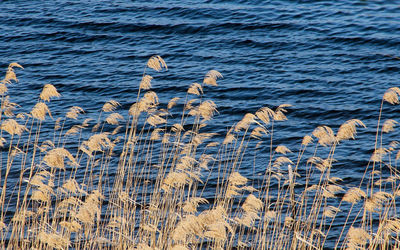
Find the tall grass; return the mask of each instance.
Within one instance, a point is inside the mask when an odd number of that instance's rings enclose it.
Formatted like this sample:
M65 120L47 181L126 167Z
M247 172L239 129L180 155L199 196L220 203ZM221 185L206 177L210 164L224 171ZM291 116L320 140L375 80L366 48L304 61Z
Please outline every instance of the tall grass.
M26 249L93 249L201 249L205 248L220 249L242 248L251 249L317 249L328 247L356 249L364 248L379 249L400 248L400 219L398 218L399 172L395 166L400 154L396 153L397 141L383 146L383 137L394 129L397 122L393 120L383 121L383 105L399 103L400 88L391 88L384 93L377 118L376 136L371 141L374 149L361 182L343 186L340 177L332 175L335 153L346 140L355 139L356 131L365 127L362 121L355 119L344 122L336 132L327 126L320 126L304 138L298 149L290 149L283 145L275 145L273 137L279 132L274 124L285 121L289 104L283 104L274 109L263 107L253 114L249 113L230 127L223 139L215 139L217 135L207 129L217 111L217 105L206 97L205 92L211 90L222 76L217 70L208 71L201 84L193 83L188 88L185 98L173 98L164 106L160 104L157 94L151 90L152 76L147 72L167 70L167 65L160 56L153 56L148 61L142 77L136 99L128 111L119 111L121 105L115 100L107 101L101 109L95 122L84 118L84 109L73 105L63 117L54 117L51 112L52 100L61 96L53 85L46 83L30 113L17 113L18 105L11 102L7 92L11 84L18 81L15 71L23 68L15 62L10 64L1 83L0 138L1 153L0 240L1 248ZM241 163L259 158L258 147L263 144L268 150L264 166L254 166L265 168L262 179L247 175L252 171L243 167ZM42 130L44 126L53 128L51 132ZM338 217L343 225L337 226Z

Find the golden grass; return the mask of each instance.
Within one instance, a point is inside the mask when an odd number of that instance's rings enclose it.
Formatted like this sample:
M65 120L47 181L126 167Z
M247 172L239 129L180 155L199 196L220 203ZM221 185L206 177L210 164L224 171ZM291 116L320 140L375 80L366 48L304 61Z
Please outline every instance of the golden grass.
M223 75L214 70L207 72L202 83L194 83L189 86L185 98L172 97L163 108L156 93L150 90L153 78L146 70L168 70L167 64L159 55L149 58L140 83L136 99L128 111L120 110L121 104L115 100L107 101L100 109L97 120L85 119L84 109L74 105L62 117L52 117L52 99L61 97L54 85L46 83L30 113L18 113L19 106L11 102L7 92L12 83L18 82L16 71L24 68L17 63L10 63L0 84L1 101L0 120L0 144L2 148L0 180L1 189L0 202L0 247L14 249L227 249L235 248L252 249L320 249L326 247L357 249L379 249L400 248L400 225L397 198L400 194L399 175L396 164L400 157L397 140L383 146L383 138L395 130L396 120L388 119L381 125L384 102L394 105L399 103L400 88L391 88L384 93L377 118L377 128L370 159L361 182L344 185L343 179L331 174L335 164L334 154L346 140L355 139L357 130L366 126L358 118L345 121L336 131L328 126L319 126L299 142L299 149L290 149L284 145L274 145L273 138L277 131L275 124L287 120L287 110L291 105L283 104L274 109L264 106L254 113L248 113L230 127L224 136L204 130L218 112L216 104L205 96ZM254 167L266 169L261 176L246 174L241 162L264 158L264 165ZM55 128L53 133L41 132L44 125ZM10 172L20 177L10 184ZM267 153L258 152L264 143ZM343 226L336 226L339 215ZM249 145L257 145L251 152ZM180 115L174 118L171 113Z

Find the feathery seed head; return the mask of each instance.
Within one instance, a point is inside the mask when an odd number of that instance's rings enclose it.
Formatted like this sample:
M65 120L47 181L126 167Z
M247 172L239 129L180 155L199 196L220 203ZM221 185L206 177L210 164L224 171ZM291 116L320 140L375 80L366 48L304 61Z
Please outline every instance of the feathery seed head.
M318 143L325 147L328 146L329 146L336 142L336 138L335 138L333 130L330 127L326 126L320 126L316 128L312 133L313 136L319 139Z
M151 81L153 78L152 76L148 75L144 75L140 83L140 87L138 88L142 89L147 90L151 88Z
M221 73L215 70L210 70L206 75L203 81L204 84L214 86L218 86L217 82L215 81L223 77Z
M191 198L185 202L182 208L184 212L189 213L195 213L197 212L197 208L199 204L208 204L208 203L207 199L198 197L193 197L195 198Z
M323 215L327 217L335 217L337 213L341 211L340 209L329 205L329 206L324 209Z
M229 183L232 185L236 186L241 185L245 185L248 181L248 179L240 174L239 172L235 172L231 173L228 179Z
M347 191L347 192L344 196L342 200L347 202L355 204L356 203L361 200L361 199L366 197L366 193L362 190L359 188L354 187Z
M170 109L176 105L176 102L181 98L177 97L172 98L168 103L167 108L168 109Z
M118 113L112 113L106 118L106 122L109 124L114 125L119 125L119 120L124 120L123 116Z
M20 136L21 135L23 131L27 131L26 127L23 125L18 124L14 119L8 119L4 121L3 121L0 127L0 129L5 131L9 133L10 135L14 135L16 134Z
M0 95L4 95L8 90L7 86L3 83L0 83Z
M73 166L78 166L78 164L74 158L71 153L67 152L69 151L63 148L56 148L51 150L44 156L43 160L48 166L57 168L64 169L64 158L67 157Z
M274 117L275 113L274 111L267 107L262 107L264 108L259 109L255 114L258 118L266 124L269 124L270 120L270 119Z
M152 126L156 126L158 125L167 123L166 119L165 119L160 116L156 114L154 114L150 116L146 121L148 123Z
M280 145L276 147L275 151L276 153L280 153L286 155L287 153L291 153L292 151L285 146L284 145Z
M166 70L168 70L168 68L164 60L158 55L154 55L148 60L147 65L148 67L153 69L159 72L160 71L164 68Z
M122 105L118 104L120 103L118 102L114 100L109 100L111 101L107 101L104 105L103 104L102 111L107 112L114 112L117 107Z
M313 139L310 135L306 135L306 137L305 135L302 141L302 145L306 146L312 142L313 140Z
M199 113L203 118L206 121L211 119L215 111L216 112L217 112L216 105L213 101L209 100L208 100L201 103L198 108Z
M240 130L244 130L248 129L251 123L255 122L256 115L249 113L247 113L242 119L241 121L237 123L234 130L235 132L239 132Z
M33 118L35 118L42 121L44 120L47 112L52 119L51 113L47 105L43 102L38 102L33 108L31 112Z
M357 119L352 119L345 122L345 123L341 125L337 133L336 138L338 142L343 140L354 139L355 139L356 130L356 126L358 125L363 127L366 128L366 127L363 122Z
M389 119L387 120L383 123L382 130L385 134L386 133L394 131L394 128L395 126L398 122L392 119Z
M268 130L263 127L259 126L258 126L254 129L253 130L250 135L251 137L257 139L262 139L260 138L264 135L267 135L268 134Z
M189 88L187 92L189 94L199 95L203 94L203 90L201 85L197 83L192 83Z
M81 107L75 106L74 106L70 108L66 115L67 118L74 119L76 120L79 114L85 113L84 112L84 111Z
M55 97L59 97L61 96L57 91L55 87L51 84L46 84L43 89L40 95L40 99L46 101L50 101L50 98Z
M370 161L378 162L382 162L383 158L387 153L388 152L390 152L385 148L377 148L372 155L370 159L372 160Z
M0 81L1 83L6 84L11 84L12 82L13 81L18 82L18 80L15 73L13 68L16 67L23 69L23 67L17 63L15 62L11 63L9 65L4 79Z
M285 108L293 106L290 104L282 104L278 106L274 113L274 115L273 117L275 121L282 121L287 120L287 118L284 113L288 112L287 111Z
M396 87L391 87L393 88L390 88L384 93L383 98L384 101L388 102L393 105L395 104L399 104L399 97L398 97L400 94L400 88Z
M364 247L367 243L371 238L371 237L364 229L360 228L351 227L348 232L347 239L348 237L348 242L347 244L348 248L353 249L358 249Z

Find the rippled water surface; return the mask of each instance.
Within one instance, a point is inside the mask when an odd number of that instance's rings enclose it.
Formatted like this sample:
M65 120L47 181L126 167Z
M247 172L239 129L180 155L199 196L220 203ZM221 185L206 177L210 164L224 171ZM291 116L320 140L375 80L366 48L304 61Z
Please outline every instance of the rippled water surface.
M381 97L387 88L399 85L400 55L400 1L362 1L352 0L330 1L76 1L0 1L0 65L4 73L9 62L17 61L26 68L17 72L20 82L10 87L11 100L29 110L35 103L44 83L54 84L62 95L61 99L52 103L52 112L59 114L75 104L84 108L88 116L95 119L105 100L116 99L126 110L135 101L137 90L147 59L154 54L162 55L170 68L167 72L151 73L154 77L152 84L163 104L173 97L184 97L189 84L202 81L204 74L211 69L219 70L224 76L217 87L207 87L204 94L217 104L219 112L209 126L210 131L224 134L227 127L240 120L246 112L254 112L263 105L274 108L283 103L293 104L288 110L288 121L278 123L275 132L275 145L284 144L295 152L299 149L302 137L319 125L330 125L335 131L346 120L354 118L362 120L368 128L359 130L357 141L345 142L339 146L335 154L338 161L333 170L333 175L343 178L343 185L358 183L373 149L374 137ZM398 119L399 107L384 105L384 118ZM266 168L261 159L256 166L260 174ZM398 139L396 132L388 136L388 141ZM268 145L260 153L267 152ZM244 173L247 165L243 162Z

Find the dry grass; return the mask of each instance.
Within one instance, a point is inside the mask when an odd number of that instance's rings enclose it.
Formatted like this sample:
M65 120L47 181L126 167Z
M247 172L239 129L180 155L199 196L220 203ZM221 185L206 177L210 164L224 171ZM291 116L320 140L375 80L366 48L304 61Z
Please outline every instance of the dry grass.
M52 117L52 99L62 97L53 85L47 83L38 97L38 101L29 113L18 113L19 106L11 102L7 92L11 84L18 81L16 71L24 69L16 63L10 64L0 85L1 100L0 121L0 144L2 148L0 180L1 187L0 248L25 249L199 249L205 248L218 249L244 248L253 249L320 249L326 247L357 249L369 248L374 249L400 248L400 222L398 218L399 172L395 166L400 155L397 151L397 141L383 146L383 138L395 129L396 121L390 118L381 125L383 105L399 103L399 88L391 88L383 94L372 155L361 182L344 185L340 178L332 175L336 150L349 139L355 139L357 130L366 126L357 118L344 122L337 132L327 126L319 126L299 143L299 149L290 149L284 145L274 145L273 138L278 131L273 127L276 123L286 121L288 104L282 104L275 109L263 107L253 114L249 113L230 127L225 135L206 132L205 128L217 112L217 105L205 96L223 75L215 70L207 72L202 84L194 83L189 86L184 99L175 97L161 105L156 93L151 90L152 76L145 72L169 70L166 63L160 56L153 56L147 62L135 101L128 111L119 111L121 104L112 99L102 106L96 120L85 119L84 109L73 105L63 117ZM245 176L241 162L251 160L250 156L266 158L263 176ZM41 132L44 125L54 128L53 133ZM10 184L10 173L20 177ZM257 153L263 143L267 153ZM249 152L249 145L256 145L253 152ZM335 226L338 216L343 225Z

